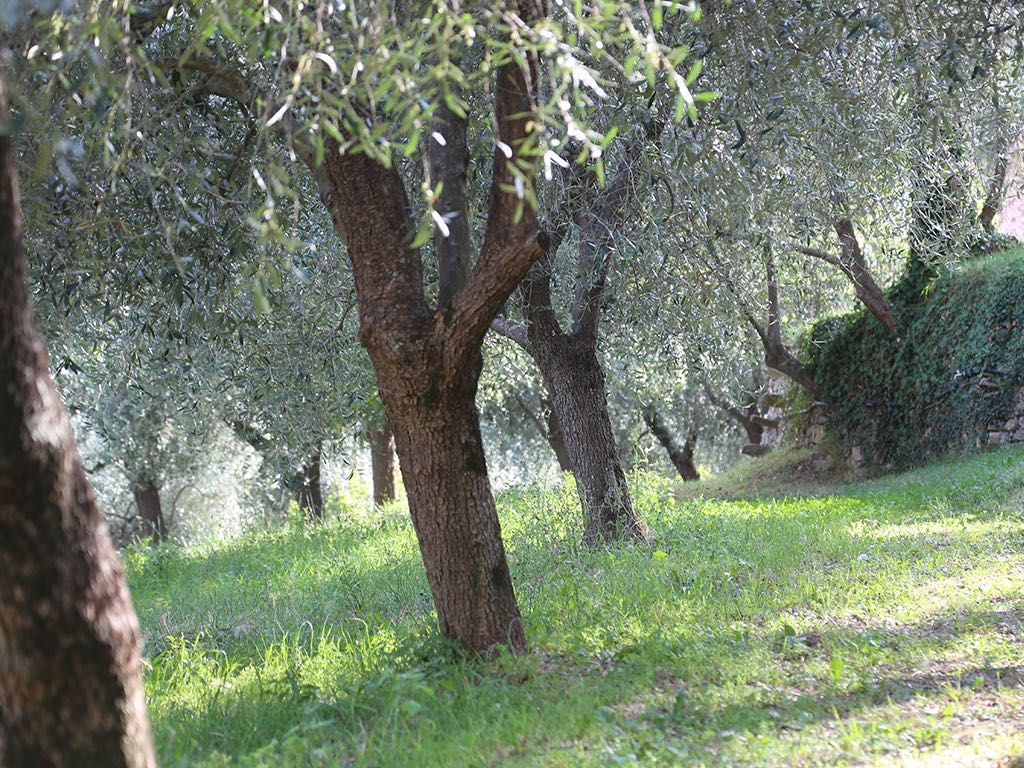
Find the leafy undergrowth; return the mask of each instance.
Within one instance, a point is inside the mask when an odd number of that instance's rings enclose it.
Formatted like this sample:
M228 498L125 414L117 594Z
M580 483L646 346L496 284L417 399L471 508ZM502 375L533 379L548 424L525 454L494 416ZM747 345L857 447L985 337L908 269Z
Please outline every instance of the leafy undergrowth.
M636 504L655 534L653 546L580 551L576 500L571 490L516 492L498 500L532 653L484 662L458 660L437 637L414 536L400 511L346 516L317 531L294 528L191 552L135 549L127 557L131 584L147 641L146 685L160 753L164 766L505 765L1024 765L1024 449L1008 449L865 482L821 488L815 495L734 499L684 497L666 481L647 475L636 480Z

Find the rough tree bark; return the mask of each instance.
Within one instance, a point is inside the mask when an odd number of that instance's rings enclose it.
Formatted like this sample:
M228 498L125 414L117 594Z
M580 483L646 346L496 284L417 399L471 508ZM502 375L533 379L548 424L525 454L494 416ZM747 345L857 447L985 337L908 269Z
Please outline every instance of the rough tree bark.
M346 245L354 271L360 314L360 339L370 355L388 420L392 428L412 517L442 632L468 649L481 652L503 644L518 652L526 649L522 623L512 584L482 447L475 398L482 362L481 348L487 328L511 292L544 251L545 236L538 230L535 212L514 194L517 178L531 185L536 161L531 145L533 95L529 85L538 81L535 61L524 68L513 62L501 66L496 77L497 138L486 227L481 251L472 269L468 269L469 253L450 253L438 262L441 301L433 312L426 303L420 252L408 246L415 236L409 200L399 174L363 154L342 154L337 144L328 140L323 164L317 165L311 153L303 153L318 183L322 199ZM468 220L468 205L457 179L466 176L465 119L448 114L438 120L446 142L428 141L430 183L455 192L438 203L444 221Z
M653 404L649 404L642 409L644 421L653 434L666 451L671 461L684 481L695 481L700 479L700 475L693 462L694 449L696 440L696 434L691 433L682 447L677 445L670 431Z
M367 435L370 448L371 461L373 501L375 508L395 500L395 492L393 434L389 426L368 430Z
M47 766L123 766L137 768L156 766L141 680L141 637L120 563L77 452L70 423L51 378L45 342L37 326L29 298L14 161L10 136L0 131L0 440L0 624L0 764L20 768ZM0 84L0 121L10 125L4 92Z
M413 521L442 632L471 651L484 652L500 644L520 652L526 646L482 449L475 395L482 362L481 349L487 329L511 293L545 251L547 238L538 228L535 210L516 190L532 187L537 163L534 85L539 84L536 56L529 54L500 66L495 75L496 138L485 231L479 254L470 269L470 239L463 240L452 222L469 221L465 190L467 121L450 111L446 100L436 106L433 126L446 141L425 140L430 188L442 182L445 193L434 210L446 223L448 237L438 260L439 302L435 309L427 305L420 250L411 246L415 238L413 215L403 181L394 165L386 165L362 152L345 152L333 138L324 141L322 163L290 113L280 123L319 187L321 199L345 245L353 268L360 314L360 340L370 355L387 417L392 428ZM204 73L201 92L233 99L245 110L260 99L249 81L209 58L185 56L169 65L179 71ZM527 23L544 11L543 4L523 1L505 9Z
M138 480L133 489L133 493L139 517L142 521L142 532L144 537L151 538L156 544L167 539L167 530L161 504L159 489L151 479L142 477Z
M572 467L565 441L564 431L549 397L545 397L542 402L546 415L546 439L556 456L561 472L572 472Z
M566 451L576 479L578 494L585 514L584 545L591 546L624 538L644 541L648 532L633 509L626 479L617 450L608 409L604 374L593 345L571 334L552 333L551 322L535 319L529 323L531 353L540 370L561 425Z

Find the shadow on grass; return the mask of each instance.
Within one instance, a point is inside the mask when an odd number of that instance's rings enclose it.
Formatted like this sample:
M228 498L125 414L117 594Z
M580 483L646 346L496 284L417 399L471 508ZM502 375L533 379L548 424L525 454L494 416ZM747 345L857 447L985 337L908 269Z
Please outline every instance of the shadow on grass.
M852 719L874 708L947 697L950 691L989 692L1024 686L1024 669L1015 665L947 663L938 668L891 670L885 664L869 677L860 676L843 688L834 681L803 676L799 685L769 697L757 681L757 666L766 650L779 666L805 671L809 662L829 657L833 649L855 646L858 640L906 646L908 642L937 642L936 630L947 645L972 633L1022 622L1020 605L1003 610L953 613L882 631L823 628L812 659L786 660L778 654L778 638L766 635L739 643L723 637L661 643L652 639L627 653L600 657L553 657L543 653L504 662L417 662L415 652L348 683L327 689L282 676L231 696L216 697L200 709L174 705L161 711L159 733L163 753L191 764L217 750L239 757L276 749L289 737L302 742L301 750L327 749L333 760L368 751L369 762L386 763L394 745L405 742L411 765L419 759L444 764L446 745L475 745L478 755L494 755L503 744L519 745L518 754L539 756L566 743L585 744L611 735L623 742L653 738L686 744L698 764L739 733L779 736L820 722ZM741 700L719 705L720 694L742 690ZM729 665L721 660L738 657L740 662Z
M616 730L627 741L638 731L663 732L670 738L710 749L728 738L722 732L767 730L774 735L821 720L848 718L876 706L940 694L948 686L1020 686L1018 667L963 663L957 668L892 670L890 663L848 690L819 679L832 647L856 649L866 633L884 645L945 644L994 627L1009 626L1019 641L1021 607L935 616L920 624L892 628L823 627L819 646L805 660L782 660L771 629L788 608L810 605L809 593L848 590L855 577L882 580L897 597L913 578L921 543L915 533L884 541L900 567L874 573L858 560L869 531L849 532L852 524L885 516L885 525L946 519L963 511L984 518L1001 512L972 507L987 482L1002 499L1020 491L1021 471L990 458L968 485L940 478L930 487L927 472L878 500L885 486L841 497L810 497L761 503L676 501L657 514L657 546L581 552L555 518L568 508L537 501L530 525L513 526L510 549L514 578L534 630L550 623L541 651L523 660L484 664L438 663L416 650L432 608L417 550L407 529L328 528L307 533L274 534L232 544L193 558L182 555L139 571L146 627L159 629L157 598L182 616L181 626L207 632L207 642L226 659L189 699L160 701L153 712L164 762L191 765L219 750L235 758L279 751L289 739L299 751L329 750L325 763L367 751L381 763L401 749L460 762L453 750L460 745L491 756L504 744L534 755L569 740L587 741ZM314 628L344 626L356 616L365 622L366 637L391 632L389 651L355 658L346 648L321 651ZM792 696L758 687L766 664L802 673ZM292 662L270 669L261 654L288 636L303 650ZM254 636L235 637L241 615L258 614ZM679 632L658 625L664 603L672 620L690 622ZM754 622L753 638L736 638L733 621ZM948 542L963 552L966 541Z

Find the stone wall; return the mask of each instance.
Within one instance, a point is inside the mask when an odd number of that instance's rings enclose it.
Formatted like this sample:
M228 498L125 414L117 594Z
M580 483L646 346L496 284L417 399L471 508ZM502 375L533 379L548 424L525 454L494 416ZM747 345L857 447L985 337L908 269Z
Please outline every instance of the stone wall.
M1016 443L1024 443L1024 388L1018 388L1015 393L1010 416L1004 421L987 425L987 444L992 445L1004 445Z

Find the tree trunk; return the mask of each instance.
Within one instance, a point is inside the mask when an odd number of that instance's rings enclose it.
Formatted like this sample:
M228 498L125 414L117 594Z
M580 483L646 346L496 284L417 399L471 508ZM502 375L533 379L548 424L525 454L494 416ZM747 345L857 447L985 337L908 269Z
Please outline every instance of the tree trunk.
M21 219L10 136L0 131L0 479L0 764L7 766L156 766L141 680L141 636L120 563L75 446L72 429L50 375L46 347L30 305L21 235ZM0 85L0 121L10 124L3 91Z
M995 231L995 219L1003 207L1006 191L1006 180L1009 162L1008 154L1009 148L1007 139L1000 139L993 176L990 182L980 215L980 223L986 232L991 233Z
M853 283L856 296L877 319L890 334L897 335L898 326L889 301L865 263L852 221L848 218L840 218L834 222L834 229L840 241L842 257L840 263L840 267Z
M318 444L308 460L303 466L300 476L297 499L300 508L310 522L319 523L324 520L324 508L321 478L321 465L322 445Z
M545 437L556 456L560 469L563 473L572 471L572 466L561 425L556 412L549 398L543 398L542 403L546 411L546 417L547 427Z
M804 388L816 399L820 399L819 388L811 373L789 349L782 338L780 305L773 257L770 246L766 244L764 248L764 257L767 283L768 305L768 325L762 325L750 313L746 314L747 319L762 342L766 366L786 376Z
M541 405L544 415L543 417L530 407L524 399L517 394L512 395L524 412L536 426L538 431L555 454L561 472L572 471L572 467L568 455L559 421L548 396L541 396Z
M743 428L746 433L749 444L757 445L761 443L763 432L763 427L757 420L761 415L756 395L749 393L746 397L745 410L732 404L728 401L717 397L712 390L709 384L705 383L703 389L711 403L724 410Z
M378 429L370 429L367 434L370 447L373 490L373 501L375 508L395 500L394 456L392 431L389 426Z
M141 478L133 489L133 493L139 517L142 521L142 528L143 536L151 539L157 543L164 541L168 537L160 499L159 490L153 481Z
M694 481L700 479L700 475L693 462L694 445L696 440L695 434L690 436L682 448L677 445L670 431L657 410L652 404L643 408L643 419L653 434L665 449L671 461L684 481Z
M418 351L406 346L406 356L397 356L387 348L370 347L380 389L394 437L412 517L442 633L474 651L484 652L504 644L519 652L525 649L525 636L507 564L498 518L487 471L474 396L483 362L479 352L466 370L445 372L442 353L430 340L423 340Z
M577 489L585 518L584 545L592 546L622 538L644 541L647 537L646 528L636 515L632 505L627 482L616 447L608 409L604 375L595 350L588 344L565 334L547 335L533 334L531 350L544 379L560 424L569 461L576 479Z
M757 421L757 418L762 416L756 397L751 396L746 405L746 412L740 422L746 432L749 444L760 444L762 440L764 428L762 424Z
M438 281L445 300L433 311L426 300L422 257L415 243L415 218L398 167L384 164L365 153L346 151L333 138L326 141L322 158L300 142L299 149L317 181L322 200L345 243L354 274L360 317L360 341L369 353L388 420L392 428L411 513L442 633L472 652L487 652L499 644L525 651L525 637L508 567L483 453L475 396L482 363L481 347L488 328L513 290L543 253L548 238L538 227L535 211L515 191L532 185L538 158L531 151L536 125L534 88L539 81L537 57L527 52L521 60L513 56L495 72L495 125L497 130L485 231L478 258L471 270L463 269L464 257L439 259ZM468 216L467 200L446 199L443 215ZM468 154L454 151L442 164L468 162ZM531 20L540 7L527 4L521 10Z

